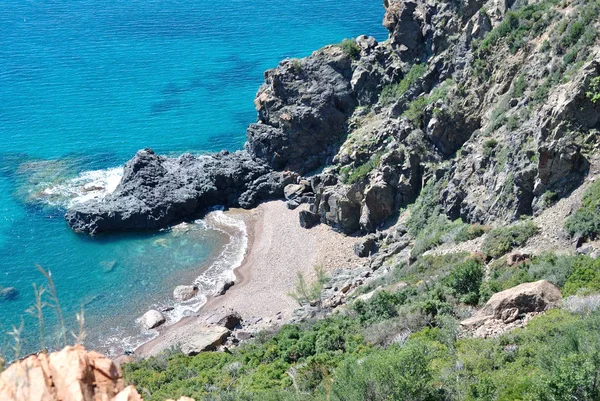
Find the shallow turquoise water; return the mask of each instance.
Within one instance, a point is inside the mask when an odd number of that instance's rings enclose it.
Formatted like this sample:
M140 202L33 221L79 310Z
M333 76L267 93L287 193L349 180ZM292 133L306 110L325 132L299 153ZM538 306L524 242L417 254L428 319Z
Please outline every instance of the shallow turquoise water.
M0 4L0 216L0 286L15 286L21 294L16 301L0 302L0 322L5 329L17 325L33 298L32 283L44 281L35 266L36 262L52 271L67 320L72 322L74 314L84 304L91 346L99 346L101 338L133 336L132 342L139 340L140 331L133 319L154 304L166 303L174 285L190 281L220 253L229 236L199 224L183 233L166 232L91 239L71 233L62 219L67 198L65 194L52 198L43 190L73 187L72 179L85 171L102 170L122 165L140 148L151 147L161 153L201 152L241 148L245 137L245 127L256 119L252 101L265 71L285 57L301 57L322 46L365 33L381 39L386 35L381 25L383 10L380 0L274 0L270 1L112 0L97 1L37 0L3 0ZM25 314L27 350L34 349L39 344L32 320Z

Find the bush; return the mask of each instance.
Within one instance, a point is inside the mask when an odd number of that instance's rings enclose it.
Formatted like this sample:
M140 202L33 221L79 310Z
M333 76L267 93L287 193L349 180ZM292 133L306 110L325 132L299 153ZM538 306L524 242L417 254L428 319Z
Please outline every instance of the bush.
M467 241L475 239L480 237L487 232L489 228L480 224L472 224L468 225L463 225L454 237L454 241L458 243Z
M456 267L444 281L446 285L452 289L455 295L459 297L461 301L467 304L476 305L479 300L479 293L484 274L480 261L473 258L471 258Z
M361 181L368 176L369 173L379 165L381 157L382 156L378 154L371 158L366 162L364 164L360 165L353 170L347 167L342 169L341 173L342 177L342 181L346 184L352 185Z
M591 184L589 188L587 188L583 196L582 207L576 211L573 215L569 216L565 222L565 230L572 236L577 235L581 235L591 239L597 238L600 231L600 180Z
M345 361L336 372L333 382L332 394L334 400L347 401L382 400L408 400L412 401L425 400L431 401L444 399L441 392L437 389L431 374L429 364L435 354L435 348L416 342L401 348L393 347L387 350L377 352L362 358Z
M388 85L384 87L380 95L379 100L382 104L389 104L395 99L400 97L413 85L423 76L426 71L426 65L422 64L414 64L408 72L399 83L393 84Z
M379 291L374 294L372 298L366 301L358 300L352 304L352 309L357 312L359 321L364 324L368 324L389 319L398 315L397 312L396 307L407 301L407 292L400 292L393 294L386 291Z
M488 233L483 243L482 250L486 256L494 258L500 257L513 249L513 248L524 245L526 241L538 232L538 228L532 221L526 221L511 226L495 228Z
M351 58L355 60L359 59L360 57L360 49L356 43L357 42L353 39L345 39L340 43L338 45L343 51L343 52Z
M595 260L588 257L581 257L576 259L573 265L573 271L566 282L563 288L563 296L575 295L582 292L587 293L591 293L600 291L600 260Z

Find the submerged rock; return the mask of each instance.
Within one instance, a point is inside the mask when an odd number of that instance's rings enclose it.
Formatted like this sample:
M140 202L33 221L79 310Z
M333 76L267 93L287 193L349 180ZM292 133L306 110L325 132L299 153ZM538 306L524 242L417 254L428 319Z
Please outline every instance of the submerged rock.
M13 287L0 287L0 301L9 301L14 300L19 297L19 293L17 289Z

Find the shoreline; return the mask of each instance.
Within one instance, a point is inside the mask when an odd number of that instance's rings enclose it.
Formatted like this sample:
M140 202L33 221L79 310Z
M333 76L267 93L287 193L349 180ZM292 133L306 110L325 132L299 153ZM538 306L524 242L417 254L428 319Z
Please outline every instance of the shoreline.
M338 233L324 225L319 225L309 230L302 228L298 221L298 213L303 207L290 211L283 201L272 201L261 204L252 210L234 209L225 212L230 216L244 220L247 230L247 248L241 265L234 270L235 283L223 296L207 296L207 300L196 315L183 318L171 325L159 328L157 336L136 348L134 355L141 358L146 358L186 342L190 334L207 327L207 318L221 310L233 310L240 314L244 323L252 325L254 330L261 327L265 328L287 321L298 307L296 301L288 295L293 290L298 273L302 273L310 283L314 277L314 265L322 265L329 271L344 267L355 266L358 259L353 252L355 238Z

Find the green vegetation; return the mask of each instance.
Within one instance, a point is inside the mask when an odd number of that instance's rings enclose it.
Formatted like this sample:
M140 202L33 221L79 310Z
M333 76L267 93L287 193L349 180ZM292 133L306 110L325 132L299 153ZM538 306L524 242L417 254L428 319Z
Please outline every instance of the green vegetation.
M581 235L591 239L597 238L600 231L600 181L596 181L590 185L583 195L582 207L576 211L573 215L569 216L565 222L565 228L571 236L577 235Z
M482 250L486 256L494 258L500 257L516 247L523 245L527 240L538 232L538 228L532 221L526 221L505 227L501 227L493 229L488 233L483 243Z
M448 79L436 87L427 95L423 95L418 97L408 104L407 108L402 115L411 121L418 126L422 125L425 108L436 101L446 99L448 96L448 92L455 84L454 80Z
M543 33L553 20L556 13L550 6L558 4L558 0L545 0L509 11L500 25L490 32L479 45L478 54L480 58L491 52L491 49L499 43L506 45L513 54L526 44L526 38L537 37Z
M379 102L383 104L389 104L395 99L399 98L413 85L426 73L426 65L422 64L415 64L403 78L399 83L391 84L384 87L379 98Z
M380 162L381 157L380 153L372 157L366 162L360 165L353 170L352 170L350 166L344 166L341 170L342 181L346 184L354 184L359 182L366 178L368 174L378 166Z
M454 237L454 241L457 243L463 242L475 239L480 237L488 231L489 227L478 224L472 224L468 225L463 225L458 231Z
M524 75L520 75L516 81L514 82L513 89L513 96L517 98L521 98L524 94L526 89L527 89L527 82Z
M306 281L302 273L298 272L294 291L288 294L293 298L302 306L304 304L320 304L321 300L321 294L325 285L328 281L324 267L319 265L314 267L316 278L313 284L309 285Z
M489 157L493 156L495 150L498 145L498 141L494 139L489 139L484 142L483 146L484 152L485 157Z
M359 59L360 57L360 49L356 43L357 42L353 39L345 39L340 43L338 45L343 51L343 52L351 58L355 60Z
M595 293L600 291L600 260L596 260L586 257L579 257L574 262L572 266L572 272L565 284L563 290L563 295L566 296L584 293Z
M590 99L593 103L597 103L600 99L600 77L596 77L591 80L586 93L586 97Z

